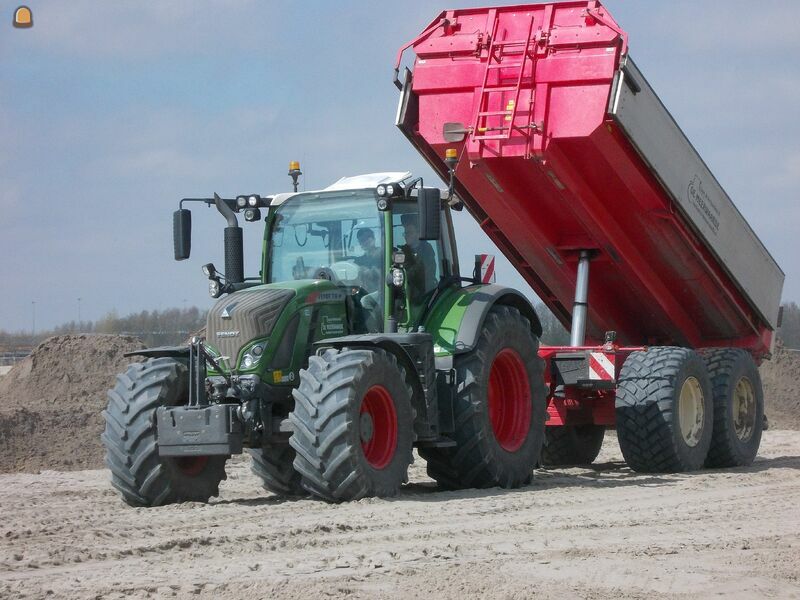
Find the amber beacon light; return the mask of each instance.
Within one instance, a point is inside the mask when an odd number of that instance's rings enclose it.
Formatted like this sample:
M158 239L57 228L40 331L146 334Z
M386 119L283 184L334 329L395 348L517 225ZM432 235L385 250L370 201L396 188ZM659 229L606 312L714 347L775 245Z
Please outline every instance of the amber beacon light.
M17 28L30 28L33 24L33 19L31 10L26 6L19 6L14 12L13 26Z

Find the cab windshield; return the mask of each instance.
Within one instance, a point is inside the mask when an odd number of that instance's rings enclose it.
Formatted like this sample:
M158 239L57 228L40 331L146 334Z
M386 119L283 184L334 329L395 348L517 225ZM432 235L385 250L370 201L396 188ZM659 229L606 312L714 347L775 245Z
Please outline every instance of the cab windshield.
M270 240L268 279L272 282L306 279L328 279L337 284L354 288L353 293L382 295L384 262L383 245L383 224L372 189L359 191L312 193L293 196L276 209Z

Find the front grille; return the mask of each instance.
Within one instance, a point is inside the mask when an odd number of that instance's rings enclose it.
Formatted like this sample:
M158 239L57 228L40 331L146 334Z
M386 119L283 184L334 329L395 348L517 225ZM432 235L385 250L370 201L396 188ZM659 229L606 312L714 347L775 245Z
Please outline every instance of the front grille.
M235 365L239 352L246 343L255 338L269 335L286 304L296 293L292 290L267 288L240 291L219 299L209 311L207 319L207 340L224 356L228 356L231 366Z

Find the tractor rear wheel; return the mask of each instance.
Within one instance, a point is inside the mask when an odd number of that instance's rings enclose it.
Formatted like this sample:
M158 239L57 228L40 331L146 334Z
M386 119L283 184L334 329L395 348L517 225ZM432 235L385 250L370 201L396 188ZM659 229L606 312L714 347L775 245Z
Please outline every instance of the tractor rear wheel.
M163 457L159 456L155 414L158 407L183 405L188 401L188 371L183 364L170 358L153 358L145 362L130 365L125 373L117 375L115 387L108 392L108 405L103 414L106 426L101 438L106 450L105 462L112 474L112 484L121 494L125 502L133 506L156 506L183 501L206 501L219 493L219 483L226 478L225 469L226 456Z
M261 479L262 485L266 490L274 494L284 496L301 496L306 494L306 490L302 487L300 474L294 468L293 463L295 456L295 450L290 445L277 445L266 448L255 448L247 450L251 457L251 471Z
M705 349L699 352L705 361L711 379L714 408L713 436L706 462L707 467L730 467L747 466L753 463L759 447L764 420L764 409L763 390L758 370L750 354L744 350L731 348Z
M414 411L411 404L412 392L403 369L392 354L379 349L330 350L319 356L310 356L308 368L300 371L300 386L293 391L295 406L289 417L293 427L290 443L295 452L294 467L301 475L301 485L312 494L332 502L358 499L369 496L394 496L407 478L408 467L412 461Z
M604 425L587 424L583 425L572 425L545 427L545 440L541 456L541 462L543 466L589 465L596 459L601 449L606 429Z
M538 341L532 333L529 321L514 308L503 306L491 307L485 320L483 330L472 352L455 358L458 389L454 401L455 431L453 437L457 445L452 448L419 448L420 455L427 460L427 472L440 486L451 489L470 487L483 488L497 486L513 488L529 483L540 455L543 440L546 406L546 390L543 377L544 362L538 356Z
M637 471L648 472L676 472L697 470L703 467L711 444L713 427L714 407L709 376L702 358L693 350L677 347L652 347L647 350L634 352L625 360L620 373L616 397L616 422L619 444L628 466Z

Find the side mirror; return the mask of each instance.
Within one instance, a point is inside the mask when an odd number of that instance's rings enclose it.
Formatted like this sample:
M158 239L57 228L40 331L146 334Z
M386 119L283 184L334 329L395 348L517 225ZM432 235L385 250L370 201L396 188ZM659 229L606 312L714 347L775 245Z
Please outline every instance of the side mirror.
M191 211L187 209L179 209L173 213L173 228L174 250L174 256L177 261L188 259L190 255L191 247Z
M439 188L423 188L419 190L418 202L419 216L419 238L422 240L436 240L440 238L441 220L441 197Z

